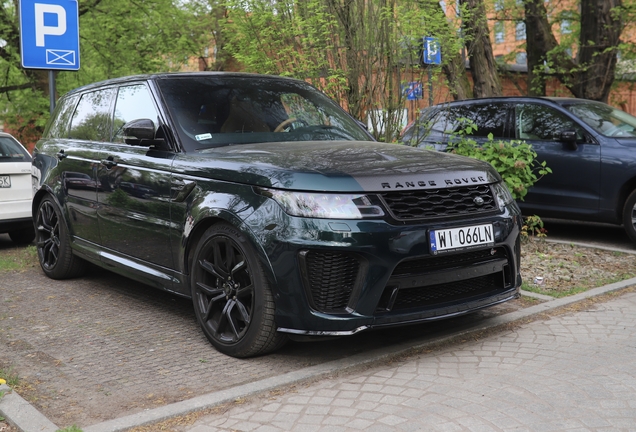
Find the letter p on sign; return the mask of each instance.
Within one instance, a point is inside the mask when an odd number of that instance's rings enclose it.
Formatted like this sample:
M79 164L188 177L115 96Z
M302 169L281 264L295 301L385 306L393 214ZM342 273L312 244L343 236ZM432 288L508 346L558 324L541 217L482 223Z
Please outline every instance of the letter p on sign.
M50 4L34 3L35 11L35 26L36 46L41 47L45 47L45 36L48 35L60 36L66 34L66 11L63 6ZM54 26L45 24L45 14L55 14L57 17L57 25Z

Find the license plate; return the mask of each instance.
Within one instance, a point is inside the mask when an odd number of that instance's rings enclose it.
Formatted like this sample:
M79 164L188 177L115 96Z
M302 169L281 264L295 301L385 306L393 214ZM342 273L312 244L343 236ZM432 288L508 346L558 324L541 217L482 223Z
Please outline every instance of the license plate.
M4 176L0 176L0 187L3 188L10 188L11 186L11 177L7 175L2 175Z
M440 252L470 248L477 246L490 245L494 245L494 234L492 224L483 224L485 225L470 226L458 228L435 230L430 231L431 253L436 254Z

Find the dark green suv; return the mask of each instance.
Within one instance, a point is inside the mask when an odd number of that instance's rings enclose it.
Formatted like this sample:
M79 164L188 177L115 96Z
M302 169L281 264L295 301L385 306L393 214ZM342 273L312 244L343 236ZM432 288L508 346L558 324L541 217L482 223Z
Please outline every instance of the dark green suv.
M198 73L137 76L103 82L77 89L63 96L34 152L33 171L37 188L33 206L39 259L45 274L56 279L78 276L88 261L157 288L192 298L196 315L206 336L219 351L239 358L276 350L290 336L342 336L377 327L401 325L453 316L507 301L519 295L520 213L497 173L488 164L452 155L377 142L336 104L305 82L277 77L242 74Z

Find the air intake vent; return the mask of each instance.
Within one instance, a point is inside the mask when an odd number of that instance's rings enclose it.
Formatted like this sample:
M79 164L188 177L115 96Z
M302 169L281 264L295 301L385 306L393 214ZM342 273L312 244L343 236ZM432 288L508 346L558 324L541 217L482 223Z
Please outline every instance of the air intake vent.
M343 311L347 306L359 276L360 268L360 260L352 254L317 251L309 251L301 253L301 261L304 261L306 279L305 283L308 287L313 305L316 309L325 312L334 312Z

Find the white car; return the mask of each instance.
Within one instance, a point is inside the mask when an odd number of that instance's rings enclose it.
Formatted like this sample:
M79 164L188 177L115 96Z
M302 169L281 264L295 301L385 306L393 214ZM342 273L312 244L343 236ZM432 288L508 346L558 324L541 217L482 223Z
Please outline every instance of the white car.
M8 233L13 242L23 244L32 242L35 236L31 208L33 191L31 177L31 156L25 148L10 134L0 132L0 233Z

